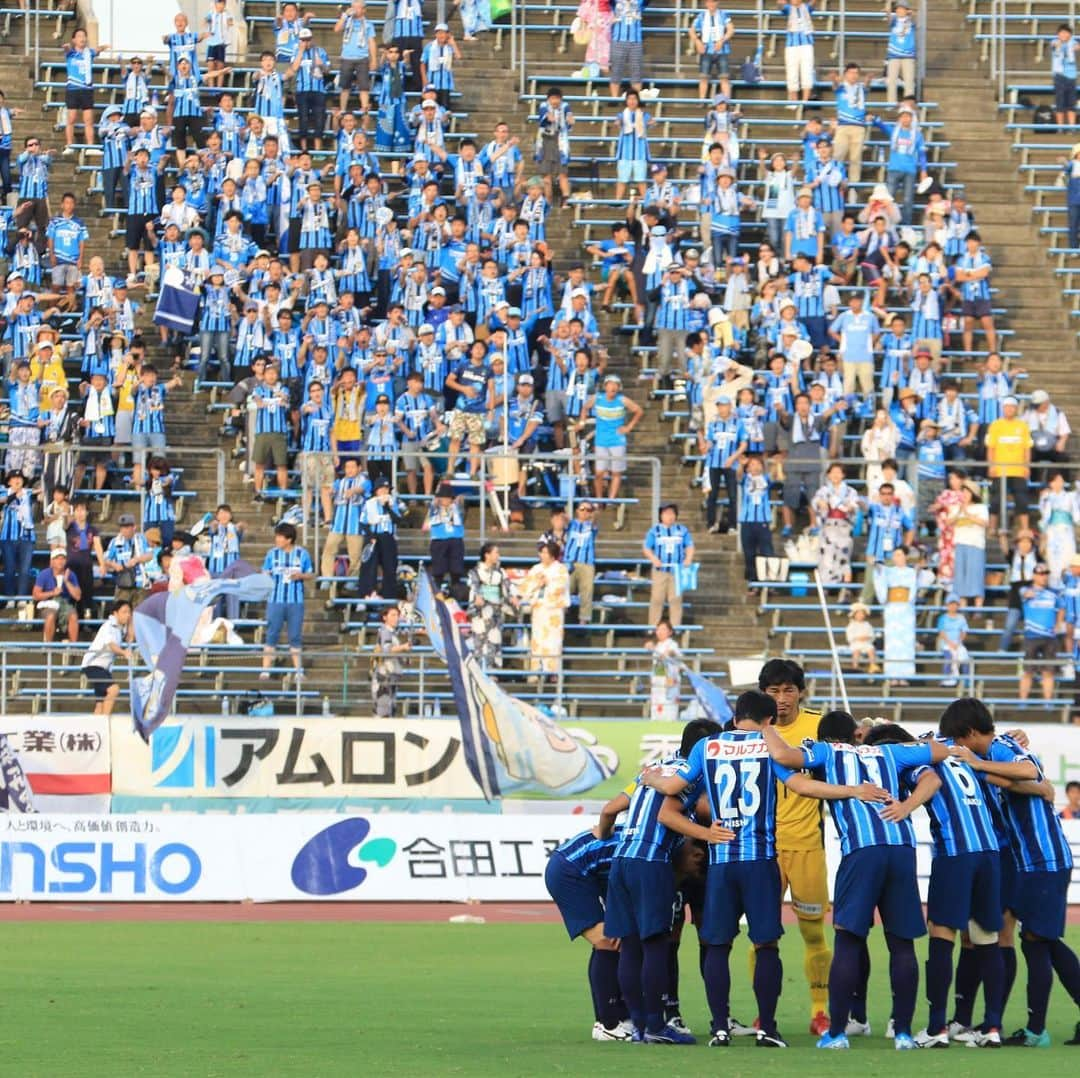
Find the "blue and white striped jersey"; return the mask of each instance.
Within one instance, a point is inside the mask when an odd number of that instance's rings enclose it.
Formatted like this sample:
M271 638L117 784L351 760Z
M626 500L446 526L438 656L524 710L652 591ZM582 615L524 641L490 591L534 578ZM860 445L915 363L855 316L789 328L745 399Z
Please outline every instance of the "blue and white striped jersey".
M895 799L900 800L903 783L912 769L931 764L930 746L908 744L863 746L809 741L802 746L805 767L815 772L815 776L832 785L855 785L871 783L883 788ZM880 816L880 805L849 798L830 802L831 814L841 841L842 854L847 855L857 850L873 846L915 846L914 828L909 818L897 824Z

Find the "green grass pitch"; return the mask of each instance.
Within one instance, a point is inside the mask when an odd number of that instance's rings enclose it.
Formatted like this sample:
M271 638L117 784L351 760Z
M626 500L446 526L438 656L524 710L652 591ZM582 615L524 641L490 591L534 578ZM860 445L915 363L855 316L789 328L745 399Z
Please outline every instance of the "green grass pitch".
M789 929L784 940L785 990L778 1017L792 1049L765 1053L743 1038L726 1050L593 1043L585 971L587 947L567 942L561 926L343 923L64 923L9 924L5 937L8 970L2 1004L2 1074L22 1076L196 1078L375 1076L619 1076L709 1073L728 1075L1044 1075L1078 1073L1080 1048L1063 1047L1078 1015L1063 992L1056 988L1048 1024L1056 1044L1048 1051L951 1049L899 1056L881 1036L858 1040L847 1054L812 1050L797 931ZM682 993L685 1018L699 1034L708 1028L691 929L684 944ZM874 933L870 1020L881 1030L887 1017L886 957L879 930ZM734 1013L748 1020L754 1013L742 947L733 956ZM1009 1032L1024 1021L1023 959L1007 1022ZM925 1024L925 1005L920 998L915 1028ZM1070 942L1080 946L1080 930L1072 928Z

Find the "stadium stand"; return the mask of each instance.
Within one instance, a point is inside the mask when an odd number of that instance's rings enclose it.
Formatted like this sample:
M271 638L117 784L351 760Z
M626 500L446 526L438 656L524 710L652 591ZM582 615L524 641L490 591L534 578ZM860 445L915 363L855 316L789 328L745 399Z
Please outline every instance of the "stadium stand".
M644 10L643 108L654 122L641 132L609 93L607 70L592 70L572 30L575 5L523 5L519 24L494 27L468 41L454 14L453 88L433 74L434 95L408 79L373 95L354 200L348 167L351 152L334 149L337 133L311 130L311 170L325 171L317 198L330 210L304 209L296 157L282 170L260 141L255 120L241 137L219 120L239 157L263 162L238 193L241 238L217 240L225 215L208 209L232 170L188 149L188 166L167 142L158 148L155 124L174 127L192 98L167 87L167 57L158 57L142 101L130 95L130 56L91 58L95 124L116 124L113 105L145 133L154 170L160 161L160 184L151 170L139 190L158 201L132 205L109 140L124 142L114 125L85 138L61 43L48 35L61 24L60 41L73 37L71 13L46 8L39 66L30 79L13 46L3 47L14 176L30 184L35 165L14 162L31 131L42 130L40 150L56 150L48 169L48 212L31 186L10 196L7 266L31 283L13 286L9 271L5 373L12 378L24 355L36 384L36 407L48 407L57 370L48 366L47 346L64 353L63 375L85 421L83 434L102 421L109 434L73 449L69 431L43 429L63 452L38 455L9 419L6 469L21 466L41 493L32 538L4 531L4 565L33 549L33 573L46 568L52 545L44 515L53 487L78 479L72 500L90 500L90 520L108 547L124 513L137 517L137 531L188 529L226 501L246 527L239 550L257 568L273 543L273 524L297 520L316 578L308 583L303 627L303 678L260 678L266 627L262 609L244 609L231 619L243 643L209 643L185 675L180 700L184 710L243 709L252 697L274 693L279 711L355 710L371 703L370 667L377 648L379 619L399 583L375 595L355 588L358 566L323 575L321 554L332 521L318 518L328 470L333 470L329 443L301 409L309 372L291 367L302 338L284 330L264 345L282 363L286 402L249 411L253 383L235 385L262 346L241 344L250 301L256 323L278 306L272 290L280 272L255 252L281 252L284 291L310 339L302 359L319 366L322 341L330 363L357 364L365 377L358 414L379 414L376 400L384 386L392 414L411 364L424 371L410 344L401 371L385 371L371 347L404 339L426 341L422 325L441 322L457 288L464 251L433 208L429 218L415 174L451 155L437 193L466 231L486 232L468 198L474 181L461 146L471 140L482 151L506 123L523 157L511 192L518 215L532 218L520 249L508 243L499 276L517 255L534 262L536 288L461 287L467 322L481 327L489 356L506 353L510 373L531 372L544 414L521 496L493 458L484 463L502 485L493 497L460 475L452 492L463 497L463 530L470 565L484 540L497 541L511 571L528 570L552 509L599 493L595 602L591 623L569 621L556 687L525 681L530 649L527 619L507 616L504 677L526 698L582 717L648 714L650 567L641 546L663 503L677 502L695 543L698 587L687 597L678 641L688 662L721 679L729 657L783 652L806 663L819 699L833 692L830 648L821 606L808 578L818 562L837 634L842 638L848 605L862 591L880 641L889 585L865 588L866 522L878 500L875 461L864 455L875 406L892 401L886 428L906 424L900 392L916 386L916 420L939 420L940 383L955 381L966 437L970 411L978 430L971 443L948 451L993 512L978 592L964 596L968 655L955 692L973 689L1001 712L1065 718L1072 705L1066 654L1051 668L1058 672L1047 701L1035 685L1027 701L1017 697L1026 675L1041 669L1045 648L1028 647L1022 633L1001 641L1018 588L1009 599L1018 498L1031 500L1036 549L1052 563L1054 587L1066 595L1066 617L1075 614L1069 552L1076 528L1035 512L1052 464L1067 471L1058 513L1071 510L1070 443L1060 439L1060 415L1070 413L1070 311L1076 250L1067 241L1066 189L1057 159L1073 138L1023 123L1028 102L1052 93L1048 40L1067 5L1014 5L1004 58L1016 58L1014 79L1005 73L1006 98L997 101L998 75L977 68L977 49L998 58L1000 23L989 23L987 5L927 5L926 25L915 34L921 85L905 120L889 99L886 58L891 22L868 0L820 4L814 16L816 71L805 100L790 100L785 17L749 0L724 5L736 29L730 46L731 101L713 105L715 78L701 97L691 6L658 0ZM909 656L915 667L848 674L851 700L862 710L932 707L941 698L942 658L938 629L948 596L938 527L926 492L942 483L946 465L912 438L891 445L920 511L908 530L923 552ZM617 492L586 477L561 414L568 394L553 388L549 351L540 337L559 337L536 306L550 285L553 308L585 309L586 370L571 383L591 385L597 374L621 376L621 391L644 410L629 439L626 480ZM95 583L95 601L81 612L78 643L24 647L40 639L49 607L34 609L26 584L13 570L2 632L0 696L14 710L77 710L87 707L88 687L75 672L121 580L116 569ZM708 532L703 481L724 482L710 435L712 400L747 385L755 399L729 434L764 452L769 529L777 556L791 543L787 564L764 567L781 577L747 589L742 548L752 534L735 526L725 495L713 520L733 525L726 534ZM285 81L280 97L272 72L284 74L299 43L300 25L278 32L274 3L252 0L244 8L246 50L220 79L243 122L262 110L298 150L299 105L307 116L311 92L297 102L295 79ZM120 416L103 415L81 395L95 365L123 384L127 368L116 374L119 356L144 354L168 389L164 415L170 485L108 440ZM802 436L757 413L771 398L764 378L773 352L782 351L780 369L806 389L817 380L813 412L827 411L843 400L846 413L833 412L812 473L830 458L843 461L853 500L833 517L812 511L818 481L809 482L800 505L795 477ZM358 454L369 479L386 473L405 513L394 529L403 583L433 556L432 534L422 528L430 499L402 475L415 453L393 459L379 421L350 427L352 399L334 376L332 425L340 442L365 441ZM785 261L782 209L819 173L826 176L810 195L812 211L828 217L821 261L829 279L820 308L811 294L816 252L794 284L797 327L786 339L778 325L780 302L758 294L761 280L785 281L789 271L760 256L770 234ZM832 74L859 63L854 83L881 124L866 131L859 178L833 189L812 145L820 122L837 120ZM164 278L137 252L148 222L165 212L182 227L155 252L203 288L196 329L190 335L160 331L151 320ZM352 256L337 251L350 223L381 246L389 225L359 201L368 171L405 240L429 270L416 290L406 281L389 297L399 260L374 256L363 272L384 269L369 286ZM989 477L982 446L1006 394L1020 397L1018 422L1036 435L1053 423L1052 444L1035 441L1043 465L1008 485ZM861 323L845 314L855 295L864 297L866 315L888 330L897 314L915 338L893 344L899 379L889 383L880 339L871 346L873 392L828 374L827 352L854 371ZM51 250L34 254L41 236L17 231L61 215L60 195L76 195L74 215L87 226L80 276L51 273ZM449 706L449 686L422 641L404 659L397 699L414 714ZM335 327L317 307L324 284L314 250L331 255L330 266L351 267L335 292L355 291L355 308L372 306L370 343L333 295ZM325 48L329 69L339 71L342 34L335 32L339 6L319 1L301 5L307 48ZM706 166L705 190L718 170L731 167L742 210L712 204L713 224L699 233L702 159L715 138L716 167ZM584 431L580 447L589 474L610 461L613 428L630 420L599 417L603 433ZM994 267L986 288L956 273L966 263L965 233L973 221ZM557 87L576 121L563 142L544 135ZM521 307L526 341L503 340L496 294ZM629 272L603 291L626 243L612 226L629 220L636 247ZM693 291L707 298L683 305L681 287L664 271L668 262L689 266ZM226 311L230 372L219 361L214 311ZM388 297L404 301L407 331L382 326ZM799 166L793 183L764 166L779 152ZM219 104L211 85L193 95L208 125ZM495 417L477 413L476 428L495 446L503 442ZM834 257L832 233L845 215L859 218ZM288 181L298 191L293 209L277 210L274 193ZM707 336L703 358L687 359L686 337L693 330ZM22 12L0 12L12 42L25 30ZM891 124L911 125L924 149L925 163ZM444 434L429 457L437 472L454 450ZM1023 186L1035 201L1032 225L1016 218ZM543 207L527 181L540 172L554 204ZM271 466L257 498L252 456L264 456ZM380 47L384 5L368 4L367 16ZM526 432L529 414L518 405L506 441ZM40 291L32 314L22 314L13 292ZM471 422L459 415L450 434L465 435L459 457L467 456ZM905 176L927 176L905 211ZM782 521L783 483L776 478L786 470L793 521ZM56 225L57 249L70 249L74 225ZM187 208L172 203L174 180L185 176ZM852 131L834 130L835 156L853 143ZM260 53L279 53L259 89ZM449 296L439 302L429 292L438 268ZM651 165L663 164L667 173L640 172L644 138ZM201 230L207 255L191 254L188 236ZM279 436L290 448L287 466L275 472ZM1018 177L1002 167L1012 148L1021 155ZM921 341L931 350L928 372L914 359ZM482 170L498 186L503 170L487 158ZM929 272L931 300L919 298L918 275ZM391 527L372 505L368 531ZM445 375L429 375L424 390L443 392ZM926 243L942 240L941 259L925 259ZM65 119L79 119L65 154ZM559 198L557 177L565 171L570 198ZM731 487L745 508L742 471ZM725 253L746 261L745 268L719 263ZM132 318L121 287L142 307ZM227 273L216 283L211 267L220 258ZM678 195L644 223L645 210ZM282 424L263 426L264 413L280 415ZM1066 650L1060 625L1051 651ZM101 256L104 290L90 257ZM419 127L402 128L401 119L413 114ZM925 212L929 200L941 209L935 219ZM440 118L428 124L419 117L433 110ZM434 18L421 37L432 41Z

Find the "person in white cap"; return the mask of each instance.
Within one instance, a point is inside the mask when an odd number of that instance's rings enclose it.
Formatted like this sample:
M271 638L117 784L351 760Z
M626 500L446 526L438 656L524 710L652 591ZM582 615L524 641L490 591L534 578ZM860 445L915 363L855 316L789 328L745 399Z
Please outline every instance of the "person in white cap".
M1049 394L1043 389L1037 389L1031 394L1029 407L1024 416L1032 435L1032 460L1037 461L1065 462L1068 458L1066 450L1071 428L1064 412L1051 402Z
M32 591L32 597L37 607L37 612L44 617L43 639L46 644L53 642L58 624L64 626L69 642L74 643L78 641L78 605L81 601L82 594L75 573L67 567L67 552L62 546L51 550L49 566L38 573Z
M1018 402L1016 396L1007 396L1001 402L1002 414L990 424L985 436L985 443L990 479L999 481L992 484L992 503L1000 499L1000 518L1004 528L1007 517L1005 503L1010 496L1013 500L1015 519L1007 523L1027 530L1029 504L1028 483L1033 442L1029 425L1018 416ZM1005 493L1001 493L1001 479L1004 479Z
M438 22L434 28L434 40L424 46L420 59L422 80L426 86L430 85L434 87L437 101L442 108L449 110L451 106L451 95L455 88L453 69L454 61L463 58L446 22Z

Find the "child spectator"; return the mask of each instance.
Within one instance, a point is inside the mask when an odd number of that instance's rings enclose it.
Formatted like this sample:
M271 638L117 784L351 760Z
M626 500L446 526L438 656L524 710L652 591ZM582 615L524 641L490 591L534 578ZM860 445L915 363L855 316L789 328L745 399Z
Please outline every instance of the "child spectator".
M858 671L865 663L868 674L874 675L880 672L874 640L874 629L869 620L870 609L863 601L855 601L849 608L850 617L845 629L846 640L851 653L853 666Z

